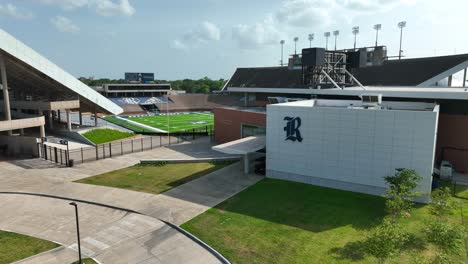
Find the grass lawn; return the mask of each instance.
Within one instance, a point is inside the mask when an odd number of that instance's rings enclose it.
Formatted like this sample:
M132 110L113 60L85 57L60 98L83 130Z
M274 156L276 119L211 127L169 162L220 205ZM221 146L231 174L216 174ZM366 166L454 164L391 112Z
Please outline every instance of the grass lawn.
M127 132L125 132L113 129L95 129L87 132L83 134L82 135L92 142L96 144L100 144L109 142L134 136L135 134Z
M82 259L82 263L85 264L96 264L98 263L93 260L94 259L88 258L84 258L86 259ZM78 264L78 260L72 263L70 264Z
M24 235L4 231L0 231L0 264L11 263L34 255L50 250L59 246L58 244L44 240Z
M204 128L207 126L214 126L214 114L207 112L202 113L177 113L169 115L169 129L171 133L177 132L190 131L195 128ZM149 116L134 117L130 117L127 119L146 125L159 129L166 131L168 130L168 116L165 114L159 114L161 115Z
M380 223L385 215L384 208L385 201L382 197L325 188L299 183L269 179L265 179L212 209L182 225L183 228L195 235L216 249L234 263L348 263L352 262L367 263L376 263L376 259L360 254L355 249L356 242L363 239L370 229ZM412 217L404 220L403 223L407 230L418 235L408 249L398 258L389 263L411 263L414 254L431 254L430 247L419 243L424 222L429 213L426 206L419 206L413 213ZM454 214L451 220L461 221L460 214ZM467 200L463 200L466 209L468 205ZM468 216L467 209L463 215Z
M127 189L142 192L157 194L161 193L188 182L226 166L231 163L216 164L210 163L185 163L181 164L167 164L162 166L150 165L138 165L79 180L75 182Z

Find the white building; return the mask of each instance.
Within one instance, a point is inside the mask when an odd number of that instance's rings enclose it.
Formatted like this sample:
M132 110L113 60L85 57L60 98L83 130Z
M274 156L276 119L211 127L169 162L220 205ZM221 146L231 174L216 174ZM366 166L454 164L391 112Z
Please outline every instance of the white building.
M439 110L439 106L432 103L398 102L383 102L377 106L368 107L361 101L339 100L309 100L288 103L267 105L266 161L266 176L272 178L290 180L333 188L378 195L383 194L387 187L383 177L394 174L397 168L415 169L423 178L420 183L418 191L429 194L431 189Z

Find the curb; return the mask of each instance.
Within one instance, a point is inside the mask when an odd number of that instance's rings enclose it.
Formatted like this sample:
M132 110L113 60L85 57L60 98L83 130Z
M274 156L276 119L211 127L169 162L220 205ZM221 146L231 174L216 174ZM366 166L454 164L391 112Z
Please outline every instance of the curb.
M163 219L158 219L171 227L177 230L193 241L195 242L208 251L221 261L221 263L227 264L231 264L232 263L228 260L220 253L194 235L178 226L166 221L162 220Z
M65 197L44 194L23 192L4 192L0 191L0 195L3 194L9 194L26 195L44 197L49 198L53 198L62 200L73 201L104 207L112 209L124 211L128 213L133 213L148 216L141 213L130 209L114 206L104 204L85 200L69 198ZM154 218L164 223L173 228L187 237L202 247L206 250L213 255L224 264L230 264L232 263L228 260L220 253L201 240L197 237L185 230L178 226L164 220L158 218Z
M89 204L108 208L118 210L124 211L130 213L140 214L143 215L142 213L129 209L121 207L109 205L101 203L84 200L65 197L52 195L36 193L20 192L4 192L0 191L0 195L3 194L11 194L26 195L44 197L49 198L53 198L63 200L72 201Z

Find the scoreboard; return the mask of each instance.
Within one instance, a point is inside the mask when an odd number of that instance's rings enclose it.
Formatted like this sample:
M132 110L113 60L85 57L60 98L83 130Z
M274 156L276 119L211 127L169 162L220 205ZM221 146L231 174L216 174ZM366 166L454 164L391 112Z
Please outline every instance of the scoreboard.
M126 74L125 72L125 81L129 83L149 83L154 81L154 73L131 73L127 72Z

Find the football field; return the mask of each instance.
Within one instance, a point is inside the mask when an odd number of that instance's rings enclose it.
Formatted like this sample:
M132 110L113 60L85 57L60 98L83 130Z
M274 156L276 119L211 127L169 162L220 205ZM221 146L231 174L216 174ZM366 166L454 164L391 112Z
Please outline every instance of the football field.
M149 116L150 115L138 116L132 116L126 117L126 119L148 126L168 132L168 129L170 133L181 132L188 131L189 132L196 128L203 128L207 127L212 128L214 124L214 117L213 113L207 112L191 112L189 113L177 113L161 114Z

